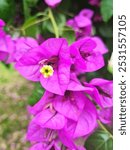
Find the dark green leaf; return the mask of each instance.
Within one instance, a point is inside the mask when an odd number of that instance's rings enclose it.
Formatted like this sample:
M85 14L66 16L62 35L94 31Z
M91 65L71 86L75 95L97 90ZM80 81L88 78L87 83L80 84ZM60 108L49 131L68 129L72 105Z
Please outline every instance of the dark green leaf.
M35 38L39 31L39 26L36 24L34 23L37 21L37 17L33 16L34 17L31 17L25 21L25 22L22 27L22 28L25 32L26 37L27 36L30 36Z
M36 83L35 86L34 90L32 91L32 95L30 96L28 100L28 104L32 106L33 105L37 103L43 95L44 94L44 90L42 86L41 87L40 83Z
M113 141L109 134L104 131L100 130L97 131L89 137L86 143L87 150L112 150L113 148Z
M26 1L28 5L28 6L32 7L36 5L39 0L26 0Z
M69 0L63 0L61 4L59 5L59 9L63 11L64 12L66 12L70 7L71 9L71 1Z
M31 12L29 5L28 7L28 3L27 0L23 0L23 5L24 15L25 21L30 15L30 10Z
M27 28L35 22L37 21L37 17L33 16L33 17L28 18L23 25L23 26L21 27L26 29Z
M101 3L101 8L100 6L101 10L101 13L104 21L106 22L112 17L113 13L113 0L102 0Z
M15 7L14 0L9 1L7 0L0 0L0 18L4 19L4 21L9 22L9 20L12 20L15 13Z
M109 38L113 37L113 30L111 25L109 24L105 24L107 23L103 24L100 26L99 25L99 29L98 29L100 33L103 37Z
M67 39L68 43L70 44L74 42L75 40L75 32L71 29L73 28L67 27L63 28L63 30L61 36Z
M31 26L31 27L25 30L26 34L26 36L34 37L35 38L39 31L38 26L34 25L36 26Z

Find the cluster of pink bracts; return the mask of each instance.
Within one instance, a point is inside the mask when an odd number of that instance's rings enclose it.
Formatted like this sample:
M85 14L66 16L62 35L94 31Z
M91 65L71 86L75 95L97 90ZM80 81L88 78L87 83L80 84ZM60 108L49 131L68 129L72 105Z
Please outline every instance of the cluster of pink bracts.
M44 0L45 3L49 6L53 8L55 7L60 3L61 3L62 0ZM99 6L100 4L100 0L88 0L89 4L93 6Z
M0 60L6 63L14 63L16 69L22 76L31 81L40 82L45 90L43 97L33 106L29 106L28 109L33 118L29 125L27 133L27 138L32 144L31 150L85 150L84 143L88 136L93 133L98 126L97 120L105 124L111 124L112 114L112 108L113 104L112 100L113 94L113 85L111 81L100 78L93 79L89 82L78 79L79 74L96 71L104 66L104 60L103 55L108 52L107 48L99 37L94 37L90 36L91 32L91 18L94 13L90 10L83 10L74 18L68 21L67 24L73 27L76 33L76 36L78 40L69 45L66 39L62 38L51 38L46 40L40 44L34 39L30 37L21 37L14 39L9 35L7 35L3 29L5 25L4 21L0 19ZM84 19L86 16L88 19Z

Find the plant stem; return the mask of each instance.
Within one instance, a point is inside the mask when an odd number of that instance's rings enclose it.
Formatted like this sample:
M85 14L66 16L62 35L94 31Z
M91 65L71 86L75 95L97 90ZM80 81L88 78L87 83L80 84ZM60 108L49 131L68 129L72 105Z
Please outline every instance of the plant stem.
M45 21L49 19L48 17L44 18L43 18L36 21L32 23L25 27L22 27L21 30L24 30L32 26Z
M57 24L54 17L51 9L49 7L48 11L49 13L49 17L52 23L53 29L54 27L55 37L58 38L59 37L59 33Z
M102 129L109 134L109 135L113 140L113 135L109 132L103 124L98 120L98 123L101 129Z

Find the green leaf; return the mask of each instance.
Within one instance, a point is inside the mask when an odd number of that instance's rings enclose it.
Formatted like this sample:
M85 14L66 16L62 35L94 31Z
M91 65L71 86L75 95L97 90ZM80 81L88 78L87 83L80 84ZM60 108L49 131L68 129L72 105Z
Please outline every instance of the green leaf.
M36 6L36 5L38 1L39 0L23 0L23 4L24 16L25 20L29 19L27 18L31 16L31 8L35 6Z
M35 6L39 0L26 0L27 4L31 7Z
M29 16L30 18L30 10L31 12L29 5L28 7L28 3L27 0L23 0L23 5L24 15L25 21Z
M71 1L69 0L63 0L60 4L58 8L60 9L58 10L62 10L64 12L68 11L67 10L71 9Z
M38 102L43 95L44 94L44 90L42 86L41 87L40 83L36 83L35 86L34 90L33 90L31 95L28 100L28 104L32 106Z
M98 29L100 33L103 37L109 38L113 37L113 28L112 27L109 23L105 24L107 23L102 23L104 24L100 25Z
M26 36L28 36L36 38L36 36L39 32L39 30L38 25L33 25L35 26L32 26L28 28L25 30Z
M86 145L87 149L88 150L112 150L113 148L113 141L109 134L104 131L100 130L98 130L87 139L85 147Z
M69 44L73 43L75 40L75 33L72 28L68 27L64 27L66 28L63 28L63 30L61 34L62 37L66 38Z
M0 0L0 19L1 17L4 21L8 22L9 20L13 20L13 17L15 13L15 9L14 5L15 7L14 0L8 1L10 0Z
M39 31L39 26L37 24L33 24L37 21L37 17L35 16L31 17L28 17L30 18L26 20L22 27L22 30L24 30L26 36L30 36L35 38Z
M28 28L30 25L37 21L37 17L35 16L28 18L25 22L22 27L24 29Z
M101 10L101 13L104 21L106 22L112 17L113 13L113 0L102 0L101 3L101 8L100 6Z
M108 65L108 67L107 68L110 73L113 74L113 70L112 66Z
M63 28L64 27L66 23L66 19L65 15L58 13L52 13L54 14L54 18L57 24L59 30L59 34ZM48 20L42 23L44 24L42 25L43 33L45 31L46 33L46 30L49 31L49 32L54 34L54 30L51 22L50 19Z

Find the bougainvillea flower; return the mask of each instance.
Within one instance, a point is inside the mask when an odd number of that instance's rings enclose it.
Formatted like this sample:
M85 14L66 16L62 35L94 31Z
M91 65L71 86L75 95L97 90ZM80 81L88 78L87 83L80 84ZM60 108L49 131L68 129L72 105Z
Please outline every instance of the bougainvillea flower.
M87 93L92 92L92 88L90 88L82 89L82 93L79 87L79 91L66 91L64 96L57 95L46 91L44 95L38 103L33 106L29 108L30 113L34 115L35 115L33 122L34 122L38 125L43 128L48 128L52 130L58 130L58 136L64 145L70 148L70 149L75 148L77 147L75 141L78 138L80 138L89 134L94 130L97 124L96 122L97 118L97 114L95 106L92 103L87 97L85 94L86 91ZM67 138L67 143L66 141Z
M100 52L102 54L106 54L108 51L108 49L100 37L95 36L90 38L96 43L96 47L94 48L94 52Z
M60 145L62 144L58 145L59 143L55 141L54 141L50 143L49 146L46 144L42 142L36 144L32 146L29 150L51 150L49 149L57 150L61 150L62 145Z
M55 107L55 111L56 110L61 113L65 115L64 116L68 117L68 118L76 121L78 118L78 117L82 111L86 103L86 97L83 92L88 93L88 94L93 93L94 89L93 87L86 86L86 87L82 85L81 84L77 79L74 74L71 74L71 77L70 82L68 86L67 90L64 95L64 96L57 95L50 92L46 91L40 100L33 106L29 106L28 109L29 113L32 113L30 114L35 115L42 111L44 107L48 104L53 103L53 107ZM67 111L71 111L70 112L68 115ZM64 107L63 108L63 109L60 108ZM72 108L74 109L71 109Z
M4 26L5 26L5 22L1 19L0 20L0 28Z
M70 119L70 123L68 119L68 121L67 124L62 132L64 132L72 138L73 136L73 139L84 136L89 134L95 129L96 125L96 121L97 117L96 110L95 106L91 103L91 101L86 98L86 106L85 104L84 108L80 114L77 121L76 122L71 120ZM71 127L73 126L73 128L69 128ZM69 116L67 117L69 118Z
M87 150L82 146L85 144L84 137L82 137L74 139L71 137L69 136L72 135L73 137L73 133L71 132L74 132L75 126L75 125L70 122L68 122L67 125L67 131L66 129L62 130L59 131L59 137L61 140L64 146L65 144L65 146L69 148L66 150L71 150L73 149L76 150L74 149L79 150ZM78 141L82 140L81 141L83 142L76 142Z
M39 143L35 144L28 150L45 150L44 144L41 142Z
M81 138L91 133L95 128L97 124L96 122L97 118L97 114L95 106L92 103L87 97L84 92L88 93L92 93L93 92L93 88L87 87L83 87L78 83L75 84L77 88L73 89L74 83L72 83L77 81L75 78L74 81L70 82L69 89L72 89L76 91L66 91L64 96L57 95L46 91L40 101L33 106L28 109L30 113L34 115L34 117L33 122L42 128L45 129L47 128L57 132L57 136L65 146L69 148L70 150L74 148L77 149L81 150L84 148L80 145L79 147L76 143L76 138ZM33 140L35 136L28 134L28 139L29 139ZM35 131L33 135L37 135L35 137L39 136L39 131L37 132ZM64 117L66 121L63 120ZM74 77L73 75L71 78ZM38 139L37 142L39 142Z
M31 147L31 150L37 150L39 148L40 150L44 149L42 150L49 150L53 147L57 148L57 150L58 150L59 144L58 146L58 142L60 142L57 135L57 131L56 130L52 130L47 128L43 128L36 123L37 122L31 121L31 123L29 125L27 133L27 140L31 141L32 142L37 142L37 144L36 144Z
M43 129L43 128L36 124L38 123L31 121L31 123L29 125L27 133L27 140L28 140L33 143L36 143L29 149L32 150L50 150L51 148L57 150L61 150L61 147L66 147L67 150L71 150L73 149L65 145L63 145L63 144L59 137L60 137L59 134L60 130L53 130L46 128ZM83 148L84 142L83 137L81 140L83 142L78 142L76 141L78 143L76 147L75 144L73 147L77 149L75 150L85 150L85 148ZM81 139L77 140L79 141Z
M15 49L12 55L10 55L14 57L14 61L18 61L25 53L34 48L39 46L37 41L34 39L30 37L19 37L21 38L17 38L15 41Z
M92 96L93 100L95 100L99 106L105 108L114 106L113 105L113 82L109 80L107 80L100 78L94 78L96 79L92 79L89 84L87 83L85 83L87 87L88 86L93 87L95 88L94 92L90 94Z
M5 33L3 29L4 25L5 27L5 23L1 18L0 21L0 36L1 38L4 34L5 36Z
M51 7L55 7L63 0L44 0L47 5Z
M97 12L93 18L93 21L96 22L101 22L103 20L101 14L98 13Z
M42 108L44 110L39 113L37 113L31 122L28 129L27 136L27 140L31 141L32 142L42 142L42 144L40 144L40 143L33 146L32 149L41 147L47 150L51 149L53 147L57 148L57 150L58 150L59 145L58 147L57 141L58 143L59 141L58 131L62 129L65 126L66 122L66 118L62 115L57 112L53 109L52 109L50 104L48 104Z
M75 42L70 46L70 50L71 56L73 59L73 71L80 72L78 73L85 72L92 72L97 70L103 67L104 65L104 59L102 54L104 50L100 49L100 45L99 47L98 45L99 49L98 51L96 47L97 46L96 42L93 39L89 38L83 38L85 39L81 39Z
M99 6L100 4L100 0L89 0L89 4L93 6Z
M5 61L7 62L5 63L8 63L8 59L9 55L14 49L14 43L10 35L8 35L4 32L3 28L5 25L4 21L0 19L0 60Z
M3 37L5 34L4 30L3 29L3 28L5 25L4 21L1 19L0 20L0 60L3 60L1 61L5 60L8 54L7 52L7 48L5 48L6 45L2 43L5 43Z
M111 107L107 107L109 108L105 108L98 110L98 116L100 121L105 124L110 124L108 125L112 124L113 108Z
M48 109L46 109L41 112L37 114L33 120L35 122L37 122L37 124L44 128L55 129L61 129L65 126L66 120L64 116L60 114L56 111L54 110L55 111Z
M87 36L90 36L92 31L92 23L91 19L93 15L93 11L89 9L83 9L79 14L72 19L70 19L67 21L67 25L73 28L76 34L76 37L79 38Z
M27 134L26 138L28 138L26 139L32 142L41 142L46 140L46 135L45 137L46 131L46 129L42 128L34 122L32 121L31 121L28 127Z
M33 81L40 81L43 87L47 90L57 94L63 95L69 83L70 77L70 69L71 63L70 54L67 41L63 38L53 38L49 39L44 42L39 47L31 49L30 51L25 53L19 60L16 64L16 69L26 78Z
M62 97L57 96L54 100L54 105L55 109L67 118L75 121L79 121L78 120L81 114L82 113L85 106L85 103L87 103L87 100L85 94L82 92L73 92L68 91L66 92L64 97L60 96Z
M5 61L8 63L9 63L8 60L9 55L14 49L14 42L12 40L10 35L5 35L1 37L0 38L0 60Z

